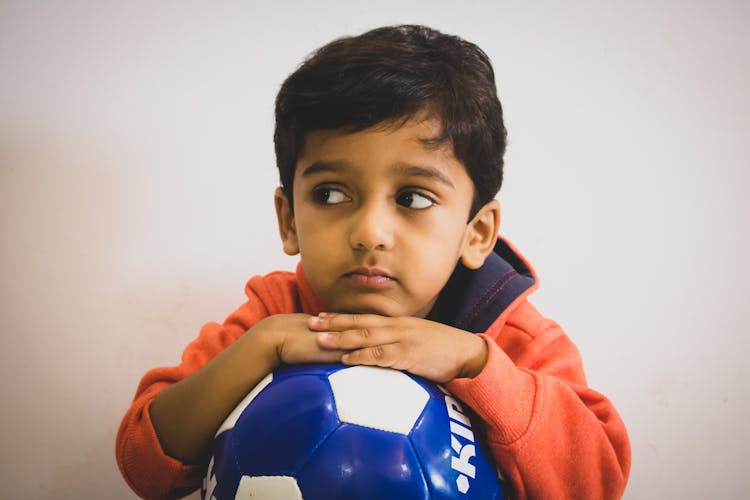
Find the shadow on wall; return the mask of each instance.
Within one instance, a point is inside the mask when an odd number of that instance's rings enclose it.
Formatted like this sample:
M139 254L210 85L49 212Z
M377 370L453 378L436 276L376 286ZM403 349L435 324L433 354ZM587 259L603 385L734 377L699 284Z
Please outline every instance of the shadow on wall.
M4 455L0 476L4 498L134 498L119 473L114 458L115 431L143 370L135 367L136 343L122 304L124 276L129 273L128 241L135 237L139 179L130 160L99 139L72 136L64 131L30 132L0 123L0 225L3 235L0 245L3 278L0 293L0 314L10 335L3 336L0 351L0 396L13 402L0 414ZM179 295L174 289L163 294Z
M111 433L97 435L87 440L87 444L92 447L81 453L78 449L75 455L71 454L69 462L55 466L49 481L39 483L39 490L40 496L48 498L88 498L111 499L132 499L137 497L129 488L120 475L115 463L113 445L114 439Z
M175 167L157 167L160 160L113 145L104 138L82 137L63 130L27 131L0 123L0 257L3 268L0 313L11 335L3 336L0 351L0 398L14 401L0 413L0 431L4 449L0 477L4 498L134 498L115 465L115 432L142 376L149 367L178 363L180 352L206 321L221 320L243 301L242 288L247 277L234 276L228 288L217 291L215 276L208 276L204 284L197 264L203 257L188 241L199 233L183 205L191 201L190 186L175 185Z

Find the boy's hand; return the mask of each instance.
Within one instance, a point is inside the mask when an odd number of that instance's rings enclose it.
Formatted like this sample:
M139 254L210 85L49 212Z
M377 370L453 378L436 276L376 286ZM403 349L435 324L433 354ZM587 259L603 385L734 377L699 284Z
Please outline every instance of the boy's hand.
M329 349L317 344L316 335L308 326L310 316L306 314L281 314L267 317L254 327L258 329L259 335L263 335L275 354L276 358L271 369L274 369L282 364L315 363L334 363L339 362L341 357L344 352L335 348Z
M320 347L330 352L347 351L341 358L341 362L351 365L372 365L404 370L438 383L444 383L458 377L473 377L479 374L486 362L488 349L484 339L471 333L439 323L415 317L388 317L370 314L345 314L323 313L318 316L309 318L307 327L318 332L317 341Z

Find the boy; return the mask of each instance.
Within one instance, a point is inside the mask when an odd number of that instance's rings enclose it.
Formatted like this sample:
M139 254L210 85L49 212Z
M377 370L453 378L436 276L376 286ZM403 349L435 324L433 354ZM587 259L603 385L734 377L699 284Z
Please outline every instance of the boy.
M629 470L630 450L624 425L608 400L587 387L577 349L556 324L543 318L525 298L538 285L528 263L498 235L500 212L495 196L500 188L506 136L492 68L487 56L475 45L418 25L380 28L356 37L339 39L319 49L285 81L277 97L275 143L281 184L274 196L283 250L302 259L295 272L277 272L251 279L246 286L247 301L221 325L208 323L184 352L180 366L154 369L145 375L117 436L117 459L123 475L136 493L148 498L184 496L201 485L213 435L227 414L265 375L282 365L305 362L337 362L386 366L414 373L445 385L483 419L491 451L515 498L613 498L622 495Z

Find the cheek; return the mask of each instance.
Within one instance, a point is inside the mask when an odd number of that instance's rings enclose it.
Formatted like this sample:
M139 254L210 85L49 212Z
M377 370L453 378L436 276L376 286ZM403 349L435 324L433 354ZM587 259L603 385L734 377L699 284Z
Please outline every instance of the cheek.
M320 217L315 217L314 214L306 213L298 215L297 220L297 231L299 242L307 247L314 247L322 237L320 236L326 233L326 225L321 223Z
M412 228L411 235L419 235L418 238L421 242L422 250L425 254L435 253L434 258L438 258L442 257L450 260L452 256L457 256L461 251L466 234L467 225L465 220L457 217L456 215L451 213L450 215L444 214L440 214L426 224Z
M413 269L419 271L426 283L444 283L449 278L460 258L463 249L465 234L463 229L450 233L440 229L436 231L412 241L410 260L415 263Z
M338 232L335 226L320 220L316 221L311 217L301 225L305 229L298 232L301 258L307 270L317 275L325 276L332 269L336 267L336 263L342 259L342 246L340 242L341 238L337 236Z

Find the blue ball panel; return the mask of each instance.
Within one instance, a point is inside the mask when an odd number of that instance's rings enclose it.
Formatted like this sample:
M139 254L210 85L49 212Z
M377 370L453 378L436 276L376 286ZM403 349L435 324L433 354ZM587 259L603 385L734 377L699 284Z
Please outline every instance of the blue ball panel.
M328 382L324 375L299 375L272 381L252 402L242 413L231 433L239 467L245 475L293 475L316 449L339 424Z
M342 424L316 452L312 458L297 475L298 483L305 500L334 500L425 499L429 499L429 492L418 460L407 436L377 430L350 424Z
M302 375L327 376L343 369L348 368L348 366L340 364L302 364L298 365L288 365L274 372L273 379L279 381L284 379Z
M213 495L218 499L234 499L237 487L242 476L237 462L234 458L234 454L233 445L231 441L230 430L219 435L214 441L213 447L214 459L213 473L209 479L217 482ZM203 492L204 497L207 492Z
M434 499L453 499L457 498L474 499L487 499L504 498L491 457L478 444L479 435L474 434L474 442L459 434L452 435L461 446L473 446L473 456L467 461L474 467L473 476L463 474L465 478L461 480L470 486L465 494L459 491L457 482L462 473L451 467L453 457L459 458L459 454L451 446L451 435L450 420L445 402L445 395L434 387L429 387L431 397L423 413L415 425L410 435L413 445L425 471L425 476Z

